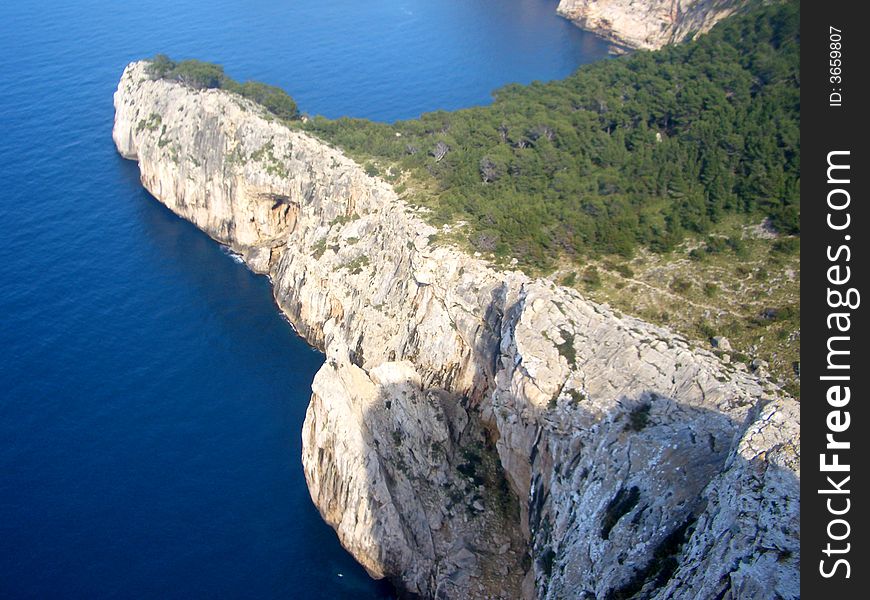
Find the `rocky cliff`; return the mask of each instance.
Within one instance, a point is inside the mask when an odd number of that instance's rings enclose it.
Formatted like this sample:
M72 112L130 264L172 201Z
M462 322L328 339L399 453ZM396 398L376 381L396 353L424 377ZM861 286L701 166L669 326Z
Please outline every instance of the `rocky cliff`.
M798 598L799 543L799 406L774 387L666 330L617 313L549 281L497 270L455 249L432 243L434 230L383 181L369 176L337 149L278 122L248 100L220 90L198 91L147 76L145 62L127 66L115 95L114 140L122 156L138 161L142 183L159 201L241 255L252 269L270 276L278 304L304 338L325 352L325 363L316 376L303 431L303 464L312 499L341 542L374 577L390 577L405 594L437 598Z
M651 0L647 1L627 0L560 0L557 10L559 14L571 20L580 27L623 46L644 49L656 49L668 44L678 42L709 30L718 22L734 13L742 6L748 4L748 0Z

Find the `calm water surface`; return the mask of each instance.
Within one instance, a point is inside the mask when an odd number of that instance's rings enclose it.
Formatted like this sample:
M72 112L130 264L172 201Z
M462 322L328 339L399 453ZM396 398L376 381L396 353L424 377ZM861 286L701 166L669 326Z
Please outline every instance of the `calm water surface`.
M488 102L491 90L507 82L555 79L605 55L606 45L555 17L555 0L332 1L224 0L210 1L6 0L0 4L0 404L0 598L382 598L390 589L371 580L340 546L309 500L300 463L300 432L311 380L322 358L297 339L273 306L267 280L253 275L192 226L174 217L141 189L136 166L117 157L111 141L112 93L125 63L160 52L221 62L236 79L257 79L284 86L307 112L390 120Z

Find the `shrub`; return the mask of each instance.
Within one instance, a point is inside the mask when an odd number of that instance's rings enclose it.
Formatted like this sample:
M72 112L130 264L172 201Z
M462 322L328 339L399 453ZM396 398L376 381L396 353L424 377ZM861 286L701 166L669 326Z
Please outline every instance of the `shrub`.
M732 236L728 238L727 243L738 259L739 258L744 259L749 256L749 250L745 242L740 238Z
M574 365L576 361L576 351L574 345L575 336L572 333L564 329L560 329L560 333L564 341L560 344L556 345L560 355L564 357L570 366Z
M582 280L587 287L591 288L595 288L600 287L601 283L601 278L597 267L593 266L588 266L584 271L582 276Z
M776 240L771 248L771 252L775 254L788 255L792 255L798 253L800 250L800 242L799 238L787 237Z
M240 84L225 74L223 67L216 64L193 59L176 62L163 54L159 54L150 60L147 72L154 78L176 81L194 89L225 89L252 100L280 119L285 120L297 119L299 115L295 101L281 88L254 81L250 81Z
M252 100L265 108L280 119L285 120L293 120L298 118L299 114L296 102L281 88L254 81L248 81L240 85L233 82L229 85L229 79L225 86L243 96Z
M677 276L671 281L670 288L674 291L681 294L687 292L692 286L692 282L684 278Z
M707 239L706 246L706 252L709 254L718 254L725 251L728 246L726 241L724 238L711 236Z
M625 429L636 432L643 430L647 425L649 421L649 416L651 409L651 405L646 403L633 408L629 414L629 421Z
M194 59L187 60L176 63L164 55L159 55L151 62L150 71L153 77L177 81L195 89L220 88L226 79L222 66Z

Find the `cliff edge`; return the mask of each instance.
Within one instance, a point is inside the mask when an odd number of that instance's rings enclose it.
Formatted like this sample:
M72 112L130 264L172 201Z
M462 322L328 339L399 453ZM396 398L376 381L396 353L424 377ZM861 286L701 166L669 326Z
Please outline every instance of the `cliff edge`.
M654 0L639 2L635 0L560 0L557 12L581 27L617 44L637 49L656 49L668 44L679 42L710 30L715 24L734 13L747 4L747 0Z
M389 577L404 594L435 598L799 598L799 405L776 388L664 329L618 314L550 281L497 270L452 248L431 243L435 230L397 196L393 189L323 142L279 122L252 102L223 90L197 90L149 76L145 62L127 66L115 94L114 140L121 155L138 162L143 185L162 203L244 257L251 269L270 276L277 302L300 334L327 355L315 378L303 431L303 464L312 499L345 546L373 577Z

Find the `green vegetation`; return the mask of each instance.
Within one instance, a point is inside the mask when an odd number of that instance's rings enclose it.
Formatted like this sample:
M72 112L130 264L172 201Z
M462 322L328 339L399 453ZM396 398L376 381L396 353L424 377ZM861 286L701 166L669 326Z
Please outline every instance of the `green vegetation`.
M285 162L275 155L274 150L274 144L271 138L267 143L250 155L250 160L258 162L265 162L266 168L266 172L270 174L286 178L289 174L286 167Z
M649 417L651 409L651 405L647 403L638 406L630 410L628 422L625 427L625 431L631 431L638 432L643 430L649 423Z
M492 256L503 265L513 256L530 274L553 273L555 281L580 289L591 298L700 340L726 334L735 350L721 355L733 371L757 357L769 361L772 374L793 394L799 395L800 289L799 185L800 159L799 3L795 1L757 8L724 21L698 40L653 52L641 52L583 67L563 81L507 86L497 91L492 105L453 112L431 112L417 119L389 124L357 119L299 119L295 102L281 90L262 84L233 82L218 65L156 57L150 67L152 76L175 80L198 89L217 87L254 99L291 126L305 130L350 153L370 175L387 177L408 202L428 208L422 215L436 225L465 221L467 225L436 236ZM368 265L363 256L341 266L356 274ZM137 128L159 129L159 115L140 121ZM570 363L575 359L573 345L566 341L559 349ZM261 158L278 174L277 159L266 150ZM325 239L311 248L316 257L327 251ZM337 218L331 225L344 224L356 215Z
M482 466L482 458L481 453L472 448L465 448L462 453L464 460L457 468L458 472L467 477L471 478L476 486L484 484L486 479L480 471Z
M363 255L355 258L346 263L341 265L339 268L346 269L353 275L361 273L365 267L369 265L370 261L368 257Z
M312 255L315 259L319 259L325 252L327 248L327 242L326 238L320 238L312 247Z
M601 283L601 277L598 268L595 266L589 266L583 271L582 280L587 287L592 289L600 287Z
M640 246L659 252L671 252L689 235L704 235L729 214L765 217L782 233L799 234L799 2L757 8L742 16L727 20L696 41L585 66L564 80L524 86L513 84L496 91L493 105L452 112L437 111L413 120L387 124L360 119L315 117L301 126L359 158L371 176L390 170L402 174L400 187L411 189L410 201L428 206L434 223L467 220L464 237L477 250L516 258L527 267L551 271L560 259L607 255L633 256ZM178 81L195 89L222 88L254 100L284 121L298 119L297 104L281 89L258 82L237 83L226 75L221 66L196 60L174 61L160 54L150 64L151 76ZM710 239L707 252L719 252L728 241ZM596 286L596 274L587 273L586 282Z
M587 398L584 392L576 389L567 390L573 405L577 405L581 402Z
M593 300L605 303L622 312L669 327L709 348L711 337L726 336L734 351L719 352L728 363L726 370L732 370L759 358L769 363L769 371L792 395L799 396L799 377L795 365L800 359L800 270L799 237L780 236L772 239L758 222L746 225L741 215L732 215L715 225L709 236L689 236L684 243L665 256L641 248L633 258L620 260L633 273L630 277L625 275L617 257L589 258L588 268L596 266L600 281L594 286L577 278L577 287ZM570 273L575 266L563 263L561 272ZM712 237L726 242L720 249L718 241L708 245Z
M582 67L564 81L507 86L497 91L492 106L424 114L420 119L387 124L348 118L333 120L317 117L305 124L307 130L341 147L363 162L389 164L418 184L410 200L430 207L436 224L466 219L468 241L478 250L517 258L525 265L544 270L553 269L558 258L604 254L631 256L640 245L661 253L672 250L689 234L703 234L729 214L747 215L758 221L767 216L779 231L792 234L799 231L799 19L798 2L759 8L746 15L725 21L697 41Z
M157 127L161 125L162 121L162 117L156 113L151 113L147 119L142 119L137 123L136 130L137 134L143 130L153 131L157 129Z
M556 346L561 356L565 358L569 366L574 366L576 362L576 351L574 345L574 335L570 332L561 328L560 333L564 341Z
M285 91L277 87L254 81L239 83L226 75L222 66L193 59L176 62L165 55L159 54L150 61L149 73L152 77L177 81L195 89L224 89L238 94L260 104L279 119L289 121L296 119L299 115L296 103Z

